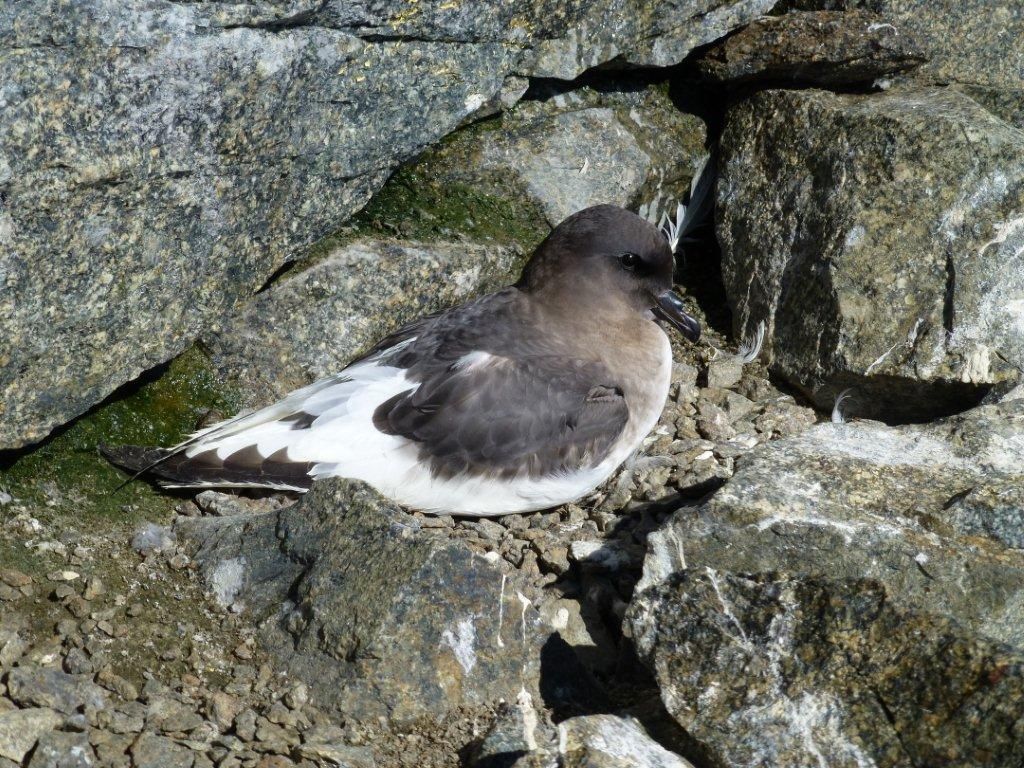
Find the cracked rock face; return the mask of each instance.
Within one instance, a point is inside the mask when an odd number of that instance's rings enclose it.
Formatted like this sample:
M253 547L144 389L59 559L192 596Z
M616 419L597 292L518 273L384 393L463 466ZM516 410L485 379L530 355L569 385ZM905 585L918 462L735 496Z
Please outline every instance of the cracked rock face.
M278 268L337 227L362 206L399 163L413 156L494 101L510 74L575 77L581 70L621 56L631 63L670 64L771 6L774 0L714 3L616 2L598 14L591 4L524 0L503 4L445 3L348 3L299 0L233 3L149 3L142 0L33 0L0 7L0 319L0 449L19 447L42 438L145 370L178 355L207 326L256 291ZM616 10L626 27L604 24L604 13ZM643 33L635 53L624 40ZM700 18L690 26L680 9Z
M887 600L887 589L871 580L796 577L770 574L742 575L706 569L685 570L637 596L628 616L640 653L656 673L667 710L720 764L743 768L768 765L784 768L813 765L847 768L961 764L1011 768L1024 760L1024 722L1020 703L1024 694L1024 657L1019 650L980 638L948 618L896 607Z
M683 198L706 152L707 128L699 117L678 110L662 86L637 87L626 80L570 90L554 88L541 99L525 101L503 114L499 123L489 130L467 132L442 148L431 164L439 176L502 196L524 198L536 204L552 228L580 209L603 203L617 204L656 219L669 204Z
M640 654L658 677L663 702L679 723L726 765L814 765L819 752L829 766L971 764L1009 767L1020 764L1024 722L1020 691L1024 685L1024 558L1019 489L1024 486L1024 401L1012 400L923 426L888 427L874 422L826 423L773 443L747 457L729 482L697 510L679 510L663 529L649 536L649 552L626 620Z
M844 11L862 9L882 14L899 28L916 37L926 51L929 60L914 76L919 80L941 84L953 82L1019 90L1024 62L1024 19L1018 0L791 0L785 3L786 7L813 10L827 9Z
M523 697L538 699L541 647L545 640L535 609L497 565L498 559L475 554L464 544L433 535L412 517L361 484L333 480L320 483L295 506L250 517L183 521L181 531L200 547L196 560L212 583L225 562L245 565L231 596L239 607L244 605L261 625L261 640L290 674L307 683L320 704L362 723L385 717L398 724L442 716L456 709L484 708Z
M728 110L722 144L718 232L723 250L723 273L738 336L747 336L763 320L769 324L768 352L773 370L806 392L821 407L830 408L838 392L852 385L860 396L858 415L908 421L948 413L976 403L990 385L1016 379L1024 362L1024 148L1022 133L957 90L921 89L861 97L813 91L765 91Z
M817 12L798 12L760 18L710 48L697 63L699 71L714 82L735 84L759 81L813 84L825 86L864 82L912 69L927 59L911 34L904 33L883 16L863 11L840 12L821 11Z

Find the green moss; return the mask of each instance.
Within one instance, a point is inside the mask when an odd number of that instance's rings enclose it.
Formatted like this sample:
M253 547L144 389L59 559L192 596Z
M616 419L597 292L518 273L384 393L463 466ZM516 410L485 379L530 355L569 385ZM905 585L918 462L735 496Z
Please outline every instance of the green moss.
M304 265L355 238L368 236L426 241L467 239L478 242L494 242L519 245L525 253L530 253L549 232L542 211L525 196L503 189L503 185L482 177L476 181L462 173L466 167L473 167L472 154L478 144L478 135L503 127L500 117L476 123L447 136L434 148L410 165L400 167L364 208L351 219L343 229L314 245Z
M98 454L97 446L103 444L167 445L180 441L185 434L194 430L199 419L212 409L228 416L237 409L237 398L224 391L207 358L198 349L191 349L170 363L160 375L143 383L130 385L38 447L29 452L0 456L0 487L21 501L38 506L43 514L54 519L70 514L74 523L92 518L130 523L169 513L177 499L154 490L144 482L134 482L114 493L126 476L111 466Z

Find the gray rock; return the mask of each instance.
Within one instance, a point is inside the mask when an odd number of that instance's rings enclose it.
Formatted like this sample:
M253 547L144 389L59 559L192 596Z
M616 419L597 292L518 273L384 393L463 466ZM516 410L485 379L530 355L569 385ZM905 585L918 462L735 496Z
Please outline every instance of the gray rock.
M91 768L96 765L94 752L89 743L87 733L79 733L51 732L41 736L28 764L28 768Z
M363 746L353 746L346 744L345 732L336 726L327 725L310 728L303 736L303 742L296 750L299 757L315 761L319 765L323 764L345 768L373 768L377 765L372 748Z
M217 332L204 338L215 365L223 375L251 398L250 405L265 405L290 391L343 368L351 359L406 322L513 282L523 261L522 254L511 246L458 243L399 243L364 239L336 248L318 263L284 279L254 299L246 309Z
M809 10L824 9L844 10L863 9L882 14L902 32L912 34L924 48L929 62L914 73L914 78L942 84L952 82L1014 88L1019 88L1024 67L1024 18L1017 0L787 0L785 6Z
M1024 135L959 92L942 88L867 96L839 95L817 91L766 91L729 109L722 141L718 234L723 248L723 273L738 336L747 337L763 319L770 327L763 355L775 372L805 391L819 406L830 410L837 392L854 385L858 399L851 408L856 415L908 420L961 410L978 401L992 383L1016 380L1024 363L1024 328L1020 309L1024 296Z
M194 761L194 753L186 747L168 738L150 733L141 733L130 748L134 768L192 768Z
M560 766L567 768L692 768L691 764L679 756L667 750L648 736L639 724L634 720L613 715L603 714L570 718L558 724L559 738Z
M493 765L524 768L528 765L545 762L540 756L547 757L556 741L556 732L535 710L531 702L524 700L514 704L508 703L501 705L491 726L474 750L471 765L477 768L486 768Z
M0 757L20 763L33 747L41 736L54 730L64 722L63 716L53 710L44 708L29 708L0 713Z
M979 637L950 619L922 611L898 609L878 582L859 579L799 578L784 575L723 573L709 567L685 570L637 594L627 618L640 654L656 675L667 710L706 751L713 763L743 768L770 765L778 768L937 765L979 765L1010 768L1024 761L1024 654Z
M547 0L460 4L354 3L310 0L253 0L236 3L150 3L145 0L34 0L0 7L0 286L0 449L40 440L54 427L83 412L123 383L184 350L204 329L248 298L277 270L359 210L395 167L497 101L513 102L522 86L512 75L575 77L582 69L620 57L637 64L671 64L774 4L774 0L727 2L655 2L552 3Z
M318 707L338 711L354 721L370 721L385 715L398 726L424 716L438 717L458 706L468 710L527 695L538 699L539 647L546 638L538 616L513 577L506 577L491 559L472 553L464 544L434 530L421 528L412 517L360 484L333 480L318 484L298 505L276 512L244 518L181 518L178 531L197 542L196 561L208 577L223 560L245 559L244 586L239 596L261 625L261 641L292 676L307 683Z
M777 569L801 576L876 579L884 586L889 601L902 610L924 611L955 620L967 631L1024 649L1024 550L1020 549L1024 525L1019 503L1019 489L1024 486L1024 401L1015 400L922 426L889 427L873 422L821 424L793 437L777 441L746 457L731 480L695 512L687 509L675 514L664 529L651 535L641 588L661 580L683 567L700 572L706 568L735 573L755 573Z
M644 2L636 0L597 0L593 2L574 2L562 7L575 20L565 34L539 41L530 69L532 76L573 80L585 71L604 62L646 66L669 66L680 62L695 49L713 41L771 9L778 0L665 0L658 2ZM531 20L531 24L544 23L542 15Z
M612 80L601 85L570 90L554 89L542 99L523 102L502 115L497 125L455 136L431 158L430 168L440 176L504 197L522 197L536 204L552 227L580 209L603 203L617 204L656 218L670 200L682 199L705 153L706 127L698 117L682 112L673 104L663 86L638 87L632 83Z
M736 84L757 81L786 81L827 86L869 81L915 68L926 59L913 37L880 15L862 11L839 12L821 11L817 12L798 12L760 18L707 50L697 62L698 70L712 81Z
M84 709L89 710L100 710L107 704L108 694L87 676L68 674L59 670L36 667L19 667L9 673L7 679L8 695L22 707L46 707L68 714Z

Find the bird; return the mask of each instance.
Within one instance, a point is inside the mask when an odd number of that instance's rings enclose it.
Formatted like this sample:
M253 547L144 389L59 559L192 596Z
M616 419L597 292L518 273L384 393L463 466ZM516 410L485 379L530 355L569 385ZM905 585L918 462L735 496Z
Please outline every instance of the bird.
M319 479L336 476L364 481L390 500L422 513L486 517L548 509L580 499L594 490L634 453L659 419L668 395L672 363L671 347L664 322L695 343L702 329L673 288L674 256L667 237L646 219L615 205L599 205L574 213L553 229L533 253L515 284L450 309L419 318L390 335L339 372L293 392L272 405L211 425L171 448L103 447L104 456L123 468L148 475L165 488L261 488L305 492Z

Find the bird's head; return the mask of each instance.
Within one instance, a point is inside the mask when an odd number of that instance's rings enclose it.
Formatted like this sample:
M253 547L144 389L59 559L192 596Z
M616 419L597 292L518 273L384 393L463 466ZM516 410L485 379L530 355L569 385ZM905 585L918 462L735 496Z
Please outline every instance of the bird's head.
M674 265L673 255L666 239L654 226L635 214L615 205L599 205L577 212L560 223L538 247L525 268L517 286L526 292L548 297L554 301L574 302L581 299L593 305L626 306L644 314L651 311L671 324L692 342L700 337L700 324L685 311L681 298L672 290Z

